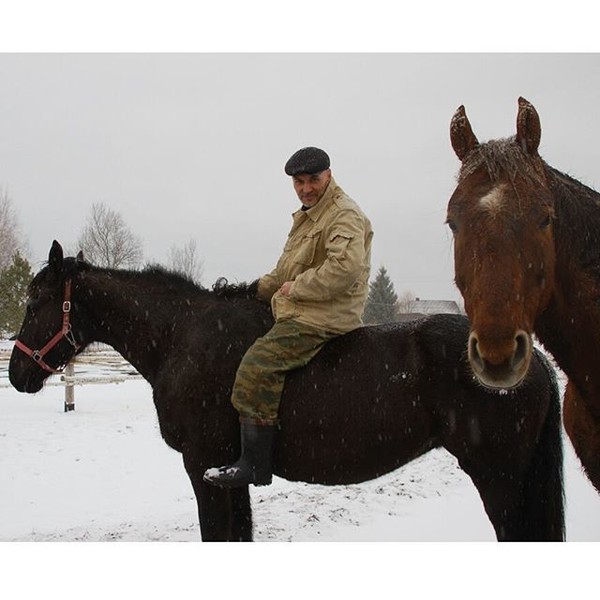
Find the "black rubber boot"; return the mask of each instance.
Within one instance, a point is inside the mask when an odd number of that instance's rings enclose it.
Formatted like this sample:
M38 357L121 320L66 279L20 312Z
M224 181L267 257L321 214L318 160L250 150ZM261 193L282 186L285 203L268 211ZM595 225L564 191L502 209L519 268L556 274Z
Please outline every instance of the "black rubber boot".
M263 425L241 422L241 455L238 461L229 466L217 467L207 469L203 477L204 481L215 486L230 488L253 484L258 486L269 485L272 481L273 460L275 437L278 425Z

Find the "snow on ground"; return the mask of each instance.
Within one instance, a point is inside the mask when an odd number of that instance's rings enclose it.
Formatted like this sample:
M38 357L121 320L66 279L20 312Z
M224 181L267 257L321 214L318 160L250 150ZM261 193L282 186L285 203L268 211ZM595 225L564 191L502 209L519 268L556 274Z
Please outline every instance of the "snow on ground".
M8 542L126 541L131 542L196 542L200 540L195 500L179 454L167 447L160 436L149 384L131 376L112 384L89 383L75 388L75 412L63 412L64 389L55 376L42 392L32 396L15 392L6 379L6 361L0 358L0 543L0 549L20 565L29 564L31 554L19 562L22 545ZM271 486L252 489L256 541L263 542L468 542L494 541L494 534L472 482L458 467L454 458L444 450L435 450L389 475L358 485L330 487L289 482L276 478ZM336 552L323 555L322 545L309 544L309 551L301 544L299 561L309 561L315 571L322 570L327 578L339 568L340 555L346 566L376 558L378 564L388 564L387 571L405 570L408 563L415 572L440 556L443 564L463 552L442 544L428 544L426 553L417 545L394 547L393 560L384 544L358 552L348 550L348 544L334 546ZM566 462L567 541L600 541L600 499L583 474L569 442L565 440ZM96 365L77 366L77 374L94 379L106 378L109 373L132 374L126 366ZM101 556L117 570L121 568L120 550L108 556L100 549ZM41 554L40 561L45 567L51 555L57 561L56 544L51 552ZM175 553L177 565L187 564L191 554ZM135 544L135 557L148 553L147 546ZM29 553L40 554L40 544L25 544ZM172 549L159 553L159 564L172 555ZM211 550L210 557L217 557L222 568L222 550ZM486 561L477 571L498 568ZM129 575L143 569L130 563ZM191 558L206 561L206 552L197 557L193 550ZM342 580L347 583L352 577L352 566ZM545 555L536 544L536 557ZM226 560L238 555L230 549ZM249 556L242 556L241 571ZM72 551L67 553L67 561L73 560ZM183 544L190 549L203 545ZM493 562L501 559L495 552ZM130 553L122 560L131 561Z
M167 447L161 439L149 385L141 379L127 379L117 384L89 384L75 387L76 411L63 412L64 387L60 385L48 385L37 395L18 394L7 382L5 361L0 376L0 541L199 541L196 502L179 454ZM472 482L458 467L455 459L444 450L435 450L389 475L358 485L330 487L288 482L276 477L272 486L252 489L256 541L494 541L494 533ZM567 540L574 541L600 541L600 498L583 475L568 441L566 443ZM120 367L77 365L78 374L100 378Z
M194 496L179 454L167 447L161 438L148 384L138 379L115 385L88 385L76 388L76 411L63 413L63 387L51 385L35 396L22 395L7 387L0 388L0 487L4 492L0 498L0 541L198 541L199 533ZM253 489L257 541L378 540L442 539L467 540L494 539L493 532L475 492L469 493L470 481L464 476L451 456L439 449L392 474L361 485L330 487L287 482L276 477L273 486ZM436 504L436 522L417 516L421 528L412 520L413 504ZM469 515L470 526L460 527L455 520L444 522L453 505Z

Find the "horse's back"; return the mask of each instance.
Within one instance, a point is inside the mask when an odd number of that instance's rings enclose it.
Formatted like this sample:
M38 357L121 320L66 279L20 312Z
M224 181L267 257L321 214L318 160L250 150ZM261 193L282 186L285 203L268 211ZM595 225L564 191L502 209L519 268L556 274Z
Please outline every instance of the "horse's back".
M361 328L329 342L308 366L288 375L280 409L281 441L278 459L280 474L292 479L310 479L324 483L348 483L372 478L394 469L438 445L435 433L435 424L428 397L440 394L443 387L436 379L446 376L442 368L436 369L432 358L424 358L422 333L430 318L413 321ZM438 360L453 361L457 358L441 351Z
M518 389L507 391L490 390L481 386L471 373L465 353L469 324L463 315L431 315L412 321L361 328L329 342L308 366L288 374L280 409L281 432L277 461L277 473L287 478L327 483L350 483L370 479L395 469L435 447L444 446L458 457L467 452L486 452L488 448L505 448L506 454L514 454L520 451L511 447L516 423L524 432L538 428L551 399L554 382L539 356L535 355L528 377Z

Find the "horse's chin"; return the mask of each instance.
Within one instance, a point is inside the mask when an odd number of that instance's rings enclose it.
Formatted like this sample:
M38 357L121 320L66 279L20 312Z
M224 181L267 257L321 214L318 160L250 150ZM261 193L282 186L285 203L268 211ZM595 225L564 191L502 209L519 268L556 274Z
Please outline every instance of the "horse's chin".
M502 369L487 368L483 370L473 367L473 371L476 378L483 387L496 391L503 390L509 390L517 388L524 380L527 374L529 363L525 367L515 371L509 371Z
M18 380L12 377L9 377L11 385L19 392L24 393L30 394L34 394L42 390L44 386L45 378L31 377L27 377L23 379Z

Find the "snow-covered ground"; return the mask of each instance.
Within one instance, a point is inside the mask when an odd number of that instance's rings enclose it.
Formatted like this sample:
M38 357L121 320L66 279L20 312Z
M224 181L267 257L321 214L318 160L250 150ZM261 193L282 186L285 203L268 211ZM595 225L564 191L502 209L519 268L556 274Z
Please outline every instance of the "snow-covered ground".
M18 394L7 381L5 360L0 371L0 500L0 541L197 541L199 537L197 513L193 493L179 454L167 447L161 439L149 385L141 379L129 378L117 384L88 384L75 387L76 411L63 412L64 386L48 385L37 395ZM472 482L458 467L455 459L444 450L435 450L391 474L360 485L329 487L289 482L276 478L272 486L252 489L256 541L479 541L496 539ZM600 498L584 476L570 445L566 440L567 539L600 541ZM132 370L108 352L91 364L77 364L77 375L100 380ZM57 375L49 383L58 383Z
M179 454L167 447L160 436L149 385L141 379L129 378L120 383L83 385L75 388L76 411L63 412L64 388L60 385L49 385L37 395L18 394L6 380L6 360L0 362L0 542L66 542L70 541L193 542L200 540L194 496ZM445 450L436 450L385 477L359 485L332 487L294 483L275 478L272 486L252 489L256 542L328 542L493 541L495 537L474 486ZM567 541L600 541L600 498L583 475L570 445L566 440ZM95 378L119 369L122 374L126 366L78 365L77 370ZM2 544L2 550L12 554L13 545Z

